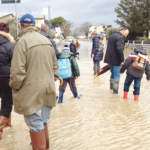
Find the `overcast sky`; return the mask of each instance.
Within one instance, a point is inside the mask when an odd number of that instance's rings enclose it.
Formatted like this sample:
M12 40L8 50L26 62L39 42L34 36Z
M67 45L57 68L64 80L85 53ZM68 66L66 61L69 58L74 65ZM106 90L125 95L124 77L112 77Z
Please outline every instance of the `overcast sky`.
M51 6L52 10L52 18L62 16L63 18L72 22L74 22L74 28L79 27L82 23L86 21L90 21L93 25L99 25L103 23L107 25L113 25L113 27L118 27L118 26L114 21L116 18L116 14L114 10L117 6L117 4L121 1L119 0L21 0L21 4L17 4L19 14L28 12L30 10L32 14L38 16L42 16L43 14L43 8L49 6ZM15 5L13 4L0 4L0 16L2 16L9 13L15 13Z

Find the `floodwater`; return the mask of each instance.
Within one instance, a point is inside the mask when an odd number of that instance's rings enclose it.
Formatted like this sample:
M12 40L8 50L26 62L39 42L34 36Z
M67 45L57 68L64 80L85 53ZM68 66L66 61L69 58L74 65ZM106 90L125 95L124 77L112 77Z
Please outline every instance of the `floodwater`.
M48 125L49 131L50 136L51 150L150 150L150 84L146 80L146 76L142 79L141 94L139 98L139 102L134 102L133 91L133 86L131 86L127 102L122 99L123 95L123 86L126 74L123 74L121 77L120 86L118 95L113 95L111 90L109 90L109 81L110 73L109 71L103 75L99 77L95 78L93 75L93 63L89 55L91 48L91 43L82 41L82 49L80 49L81 54L78 62L81 73L81 76L76 80L76 84L78 89L78 93L83 95L80 100L74 99L68 85L64 97L64 103L58 105L52 110L51 114L51 118ZM24 122L23 116L17 114L13 112L12 116L12 120L13 128L8 128L10 127L5 128L0 143L0 150L31 150L29 134L28 128ZM130 54L132 50L128 49L124 51L126 56ZM58 92L59 81L56 82L57 88L57 94ZM105 64L101 62L101 66L104 66Z

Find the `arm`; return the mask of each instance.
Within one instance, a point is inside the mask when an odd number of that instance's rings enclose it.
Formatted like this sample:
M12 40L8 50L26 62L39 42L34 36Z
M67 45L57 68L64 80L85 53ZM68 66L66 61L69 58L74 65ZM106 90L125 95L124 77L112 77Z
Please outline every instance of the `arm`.
M93 43L93 53L91 53L95 55L99 47L99 39L98 38L94 38Z
M145 73L147 77L147 80L150 80L150 63L148 61L146 64Z
M124 61L126 62L122 65L120 72L120 73L124 73L127 68L128 68L131 63L132 65L133 60L132 62L132 58L128 58Z
M119 38L116 43L116 47L119 58L121 63L124 62L124 52L123 54L124 46L124 39L123 38Z
M19 42L18 42L15 47L13 56L11 64L10 77L10 81L9 85L13 88L11 89L18 90L19 90L25 77L26 77L26 71L25 67L26 63L26 49L24 45L23 45Z
M76 77L80 76L80 73L78 65L75 58L73 56L70 60L71 62L74 74Z
M52 49L53 55L52 53L53 61L53 69L54 77L55 81L59 79L58 72L59 68L56 56L54 49L51 47L53 50Z

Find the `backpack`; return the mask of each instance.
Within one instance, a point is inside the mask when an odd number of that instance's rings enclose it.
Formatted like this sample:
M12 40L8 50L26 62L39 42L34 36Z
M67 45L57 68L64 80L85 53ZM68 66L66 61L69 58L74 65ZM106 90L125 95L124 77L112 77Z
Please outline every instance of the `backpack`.
M138 54L137 58L136 59L133 63L133 67L139 70L145 70L147 60L146 56L142 55L143 54Z
M68 58L66 59L58 59L58 63L59 69L58 73L59 77L61 77L63 79L67 79L71 77L72 76L72 72L70 60Z
M99 40L99 46L98 51L100 51L104 49L104 44L102 40Z

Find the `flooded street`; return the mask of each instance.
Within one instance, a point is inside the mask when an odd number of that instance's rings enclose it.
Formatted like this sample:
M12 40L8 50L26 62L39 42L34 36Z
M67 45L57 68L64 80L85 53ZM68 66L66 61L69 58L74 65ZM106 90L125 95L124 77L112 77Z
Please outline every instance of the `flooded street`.
M92 44L91 42L82 41L81 46L80 53L81 51L80 60L77 61L80 69L81 75L76 81L78 93L83 95L80 100L74 99L69 87L68 85L64 97L64 104L57 104L57 107L53 108L51 114L51 118L48 125L49 129L50 139L50 150L150 150L150 83L147 82L145 74L142 80L141 90L141 94L139 98L139 102L134 102L133 90L133 86L131 86L127 101L123 101L123 93L124 81L126 76L125 72L121 77L120 83L119 94L117 95L113 95L111 90L109 90L109 83L110 73L109 71L101 76L97 78L93 76L93 62L89 55L91 50ZM24 121L23 115L19 115L13 112L12 116L12 120L13 128L8 128L10 127L5 128L0 143L0 150L31 150L29 132L29 130ZM125 56L128 56L133 50L127 49L125 52ZM58 94L59 81L57 81L56 84ZM101 67L105 65L105 64L101 62Z

